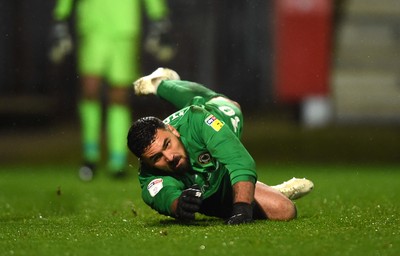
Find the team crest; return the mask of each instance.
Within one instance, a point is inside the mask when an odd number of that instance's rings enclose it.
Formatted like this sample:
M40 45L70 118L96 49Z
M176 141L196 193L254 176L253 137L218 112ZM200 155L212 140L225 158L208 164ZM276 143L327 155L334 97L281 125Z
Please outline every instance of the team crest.
M205 120L205 123L213 128L214 130L218 132L223 126L225 124L222 122L213 115L209 115Z
M211 159L211 155L208 153L202 153L204 154L200 154L198 158L198 162L201 164L206 164L210 163Z
M163 179L159 178L153 180L148 184L147 188L151 196L154 197L163 187Z

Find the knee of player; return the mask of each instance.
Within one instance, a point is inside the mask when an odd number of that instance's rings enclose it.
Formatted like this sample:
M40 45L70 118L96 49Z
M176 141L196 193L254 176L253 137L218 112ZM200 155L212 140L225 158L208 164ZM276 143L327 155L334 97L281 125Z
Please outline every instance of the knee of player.
M297 209L295 205L292 201L289 200L285 201L287 200L280 202L279 206L280 210L280 213L279 220L286 221L288 221L296 218L297 216Z
M241 107L239 103L235 101L231 100L234 105L240 110L241 110Z
M289 221L296 218L297 214L296 206L294 204L291 200L287 199L288 200L276 200L273 205L273 207L268 209L264 212L266 219L277 221Z

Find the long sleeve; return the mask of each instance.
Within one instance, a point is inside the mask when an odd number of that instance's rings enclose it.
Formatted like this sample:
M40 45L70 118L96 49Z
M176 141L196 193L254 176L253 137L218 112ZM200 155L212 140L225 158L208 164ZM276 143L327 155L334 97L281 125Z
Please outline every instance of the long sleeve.
M53 18L56 20L63 20L67 19L70 15L72 10L73 2L73 0L57 0L55 7L53 11Z
M206 146L212 157L225 166L229 173L232 185L240 181L250 181L254 183L257 179L255 161L241 142L236 136L228 127L228 126L211 114L207 114L203 116L204 121L201 124L199 132L197 133L201 138Z
M167 4L165 0L143 0L145 9L148 16L151 20L159 20L165 17L169 14L169 12Z

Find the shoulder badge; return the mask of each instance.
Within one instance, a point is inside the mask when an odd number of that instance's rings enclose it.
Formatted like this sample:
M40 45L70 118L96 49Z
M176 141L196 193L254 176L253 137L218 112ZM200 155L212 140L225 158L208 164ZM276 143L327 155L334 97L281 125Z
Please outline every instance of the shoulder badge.
M154 197L163 187L163 180L162 178L158 178L153 180L148 184L147 189L152 197Z
M225 124L222 122L213 115L209 115L205 120L205 123L213 128L214 130L218 132L223 126Z

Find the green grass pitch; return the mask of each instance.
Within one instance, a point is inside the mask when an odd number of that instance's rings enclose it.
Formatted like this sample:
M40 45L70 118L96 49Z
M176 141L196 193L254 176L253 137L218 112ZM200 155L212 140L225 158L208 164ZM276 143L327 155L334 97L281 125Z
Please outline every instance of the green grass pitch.
M141 200L136 174L126 181L115 181L102 174L93 182L83 183L77 179L75 166L61 165L20 165L0 166L0 255L400 255L400 204L398 200L400 193L400 165L377 166L335 165L268 166L264 165L258 166L260 179L270 184L275 184L295 176L300 177L304 176L314 181L315 189L311 194L297 201L298 219L288 222L258 221L248 225L232 226L225 226L221 220L199 216L199 220L190 225L182 225L167 217L159 215L146 206Z

